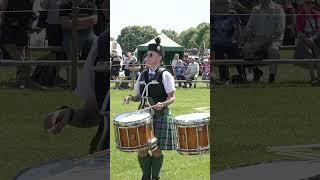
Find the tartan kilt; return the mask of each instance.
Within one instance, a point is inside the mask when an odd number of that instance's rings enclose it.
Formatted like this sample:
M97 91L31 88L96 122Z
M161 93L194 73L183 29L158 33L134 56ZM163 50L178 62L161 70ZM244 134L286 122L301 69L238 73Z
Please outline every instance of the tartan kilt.
M155 137L157 138L157 144L159 149L162 150L175 150L176 148L176 141L177 143L176 133L171 112L169 108L165 108L160 112L156 112L153 116L153 124Z

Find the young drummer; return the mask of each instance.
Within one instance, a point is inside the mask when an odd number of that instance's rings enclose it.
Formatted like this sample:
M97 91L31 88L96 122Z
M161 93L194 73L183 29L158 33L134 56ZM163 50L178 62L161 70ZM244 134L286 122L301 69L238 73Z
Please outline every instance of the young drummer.
M148 68L143 71L139 76L135 85L136 96L127 96L124 100L127 104L131 101L137 102L141 101L141 96L145 96L147 94L142 94L145 85L141 85L139 82L143 81L147 84L155 79L160 84L153 84L148 87L148 95L150 104L152 105L154 110L153 117L153 123L155 136L157 139L157 149L151 152L150 154L148 150L142 150L138 152L138 159L143 175L142 180L156 180L160 179L160 173L162 166L163 162L163 158L162 150L175 150L176 146L176 137L173 124L173 121L169 107L175 100L175 86L174 79L170 72L160 67L160 64L163 58L163 49L161 45L160 46L161 41L159 37L158 37L155 44L149 44L148 49L147 59L146 61ZM141 104L140 107L143 108L147 106L146 104Z

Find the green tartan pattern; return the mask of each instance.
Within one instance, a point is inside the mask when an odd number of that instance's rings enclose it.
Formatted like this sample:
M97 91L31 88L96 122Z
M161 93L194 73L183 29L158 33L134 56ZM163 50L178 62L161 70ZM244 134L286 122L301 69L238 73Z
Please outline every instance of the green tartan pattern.
M170 111L169 108L165 108L158 116L156 112L154 116L153 117L153 124L155 136L157 139L158 148L161 150L175 150L176 148L176 142L177 138L176 137L176 133L174 125L172 116Z

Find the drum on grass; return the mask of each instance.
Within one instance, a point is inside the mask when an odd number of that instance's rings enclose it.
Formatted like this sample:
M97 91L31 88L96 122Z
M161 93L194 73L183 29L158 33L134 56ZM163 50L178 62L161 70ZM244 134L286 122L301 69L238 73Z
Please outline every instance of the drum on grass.
M117 148L123 151L128 151L128 152L141 150L144 149L154 149L156 146L156 139L154 136L152 117L150 113L142 111L143 112L132 112L119 115L113 120L113 126L114 124L116 142Z
M17 176L12 179L16 180L69 180L73 179L80 180L99 180L108 179L109 177L110 160L109 151L104 151L98 153L78 158L72 159L52 161L41 164L37 166L28 168L19 172Z
M315 161L299 160L292 160L290 161L278 161L264 162L258 163L251 165L244 165L235 167L225 170L219 171L215 173L211 174L211 178L215 180L237 180L241 179L250 180L320 180L320 160Z
M177 136L177 151L180 153L185 154L183 153L190 154L197 154L208 151L210 146L209 141L209 131L208 129L210 117L210 113L192 113L190 114L182 115L175 117L174 122L176 130Z

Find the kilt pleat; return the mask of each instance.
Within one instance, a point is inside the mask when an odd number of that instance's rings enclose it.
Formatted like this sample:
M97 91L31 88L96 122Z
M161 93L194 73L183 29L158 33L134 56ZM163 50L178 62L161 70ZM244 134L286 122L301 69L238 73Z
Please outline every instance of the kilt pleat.
M159 113L155 113L155 115L153 117L153 123L155 136L157 139L157 144L159 149L162 150L175 150L176 148L176 141L177 141L175 128L174 125L172 116L169 108L165 108Z

